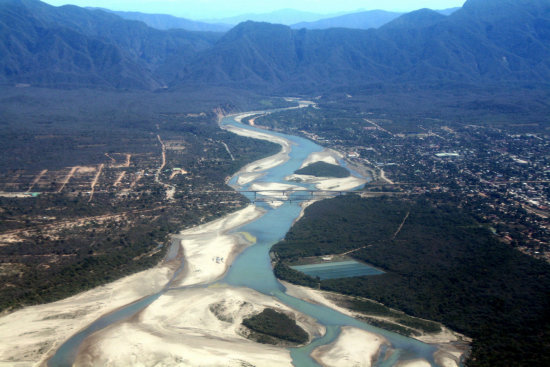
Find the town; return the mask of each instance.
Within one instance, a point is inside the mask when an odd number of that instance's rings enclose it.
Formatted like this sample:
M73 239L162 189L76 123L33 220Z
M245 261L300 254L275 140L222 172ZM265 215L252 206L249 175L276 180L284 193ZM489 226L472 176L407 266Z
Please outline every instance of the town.
M532 256L550 261L550 224L548 218L550 214L550 139L543 131L528 132L506 127L476 124L469 124L425 118L415 124L402 124L386 115L321 108L307 111L289 112L256 119L256 124L305 136L326 147L346 153L348 161L371 168L374 180L366 186L365 190L373 192L417 194L424 194L437 200L451 200L467 211L492 231L503 241Z

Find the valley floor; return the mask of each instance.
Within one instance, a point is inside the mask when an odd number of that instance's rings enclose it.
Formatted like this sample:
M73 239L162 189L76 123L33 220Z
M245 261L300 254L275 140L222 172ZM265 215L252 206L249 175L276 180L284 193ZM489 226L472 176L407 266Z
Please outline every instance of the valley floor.
M0 366L45 366L47 360L65 340L98 318L146 296L160 292L168 287L154 303L127 319L113 324L93 334L81 345L76 361L77 366L110 365L153 365L160 362L165 366L187 365L232 366L250 365L263 366L290 366L292 362L289 350L281 346L269 346L252 342L246 338L247 330L241 324L243 319L268 307L290 314L312 339L325 333L325 328L310 317L288 307L274 297L259 293L251 289L234 287L216 283L225 273L238 253L254 243L255 239L249 233L232 233L235 229L262 216L264 212L253 204L246 208L209 223L186 230L173 237L179 249L179 256L151 269L58 302L25 308L0 318ZM351 362L368 367L386 342L383 337L354 328L345 328L338 339L332 344L316 349L312 356L324 366L348 366ZM348 315L357 316L330 300L324 292L285 284L289 294L310 302L323 304ZM287 152L284 148L278 155L256 162L243 168L240 173L254 176L285 161ZM365 182L359 179L322 179L307 177L302 179L316 180L317 187L346 190ZM457 367L457 350L441 348L438 359L443 367ZM446 345L459 339L457 335L447 331L431 338L430 343L442 343ZM310 161L335 160L334 156L326 152L310 156ZM402 366L421 367L427 365L427 361L409 361ZM184 264L182 273L172 279L182 260ZM288 142L277 139L270 139L286 147ZM252 133L254 138L269 139L270 135L260 136ZM264 189L274 189L275 184L268 184Z

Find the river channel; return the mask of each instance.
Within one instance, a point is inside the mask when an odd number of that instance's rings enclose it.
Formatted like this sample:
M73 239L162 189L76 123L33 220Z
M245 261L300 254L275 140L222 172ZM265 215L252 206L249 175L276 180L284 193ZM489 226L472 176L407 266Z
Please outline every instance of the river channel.
M267 212L258 219L234 230L237 232L247 232L256 237L256 243L237 257L224 277L216 282L241 287L247 287L276 298L288 306L302 313L310 316L326 327L325 336L316 339L310 344L301 348L294 348L290 350L294 366L299 367L320 366L309 356L313 349L333 342L338 336L342 327L351 326L372 332L383 336L391 343L391 347L383 349L373 366L382 367L394 366L402 361L420 359L428 361L432 366L436 366L433 355L436 350L434 346L369 325L324 306L312 304L286 294L284 286L274 277L269 254L270 248L283 238L302 211L300 201L286 201L275 206L267 202L256 202L256 206L260 206ZM311 153L323 151L322 147L307 139L274 132L270 132L239 123L238 116L224 117L221 123L222 127L234 130L252 130L279 137L291 142L291 148L288 161L264 171L263 175L243 185L237 185L238 175L234 176L228 183L239 190L248 190L252 184L274 183L298 185L306 189L316 189L313 185L286 181L285 178L298 169ZM74 362L80 346L88 336L113 324L123 321L153 304L167 289L124 307L99 319L65 342L48 362L48 367L60 367L71 366ZM254 200L254 194L250 194L250 199Z

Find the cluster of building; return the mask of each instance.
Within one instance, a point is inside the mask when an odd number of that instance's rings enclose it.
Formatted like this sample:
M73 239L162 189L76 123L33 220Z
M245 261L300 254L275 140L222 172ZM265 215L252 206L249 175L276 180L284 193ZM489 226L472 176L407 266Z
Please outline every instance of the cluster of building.
M348 152L348 158L362 164L373 167L378 176L386 179L384 186L408 192L434 195L445 193L461 206L466 208L482 222L487 223L502 240L513 244L525 252L538 257L545 257L550 260L550 150L550 140L547 135L526 133L517 134L496 128L471 125L436 126L432 124L428 127L419 126L420 132L394 134L382 128L372 128L372 124L366 124L370 129L356 129L355 134L344 133L331 139L320 132L311 137L335 149ZM378 180L372 186L384 184Z

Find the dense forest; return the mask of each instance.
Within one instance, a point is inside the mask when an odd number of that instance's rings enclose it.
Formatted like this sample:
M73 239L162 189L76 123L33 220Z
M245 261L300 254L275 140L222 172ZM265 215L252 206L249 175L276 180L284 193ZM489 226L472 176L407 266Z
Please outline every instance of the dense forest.
M262 343L277 344L277 339L281 339L287 341L297 344L303 344L308 341L309 338L307 333L302 328L296 324L296 321L285 314L277 311L270 308L266 308L259 314L243 320L242 324L257 333L253 336L257 341Z
M317 177L327 177L344 178L350 176L350 172L343 167L336 165L320 161L308 165L294 172L295 174L316 176Z
M413 199L379 198L367 199L345 196L316 203L307 209L304 217L291 230L282 242L274 246L273 250L282 262L276 267L276 275L290 281L310 285L312 280L288 271L284 264L300 257L329 254L337 254L354 249L359 249L349 255L385 270L385 274L376 276L326 280L320 282L321 289L370 298L418 317L439 321L456 330L474 338L469 366L546 366L550 360L548 345L550 338L550 266L546 263L532 258L495 239L491 233L454 205L450 205L440 196L437 201L424 197Z

